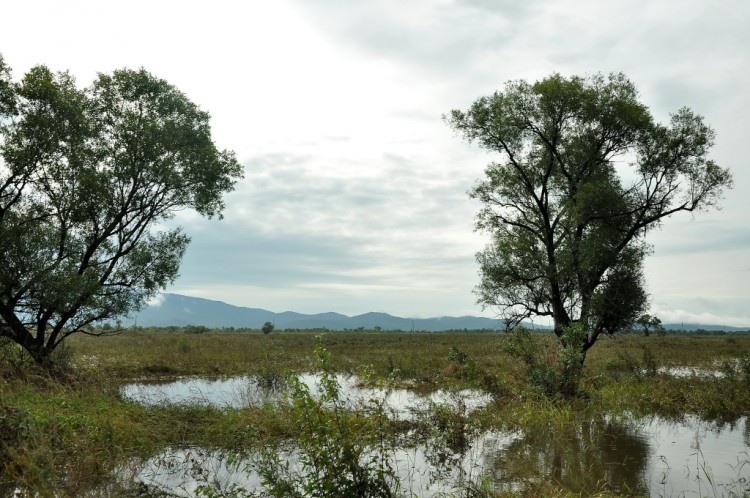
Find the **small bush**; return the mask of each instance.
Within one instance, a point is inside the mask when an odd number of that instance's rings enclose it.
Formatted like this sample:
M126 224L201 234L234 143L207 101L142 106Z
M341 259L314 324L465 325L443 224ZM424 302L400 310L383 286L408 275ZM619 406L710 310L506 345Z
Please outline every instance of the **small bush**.
M446 369L446 373L462 380L477 388L482 389L497 397L507 395L507 390L500 383L496 376L488 372L482 368L464 352L459 350L451 346L446 359L450 362Z
M563 337L565 346L556 347L550 344L545 344L529 330L523 327L518 327L511 332L511 337L505 348L506 353L521 360L526 366L525 377L528 383L534 388L539 390L548 397L569 397L577 394L582 372L584 354L581 349L582 341L586 333L580 325L575 324L568 327L565 331Z
M28 437L30 431L28 416L25 411L15 407L0 405L0 462L6 462L10 461L10 455L22 446L23 441ZM7 470L0 467L0 472Z
M742 352L737 359L738 363L738 368L742 379L746 385L750 386L750 355L746 352Z
M296 441L298 465L293 468L288 459L283 459L275 447L266 447L251 463L247 471L256 471L261 478L262 490L251 492L238 487L233 488L228 495L234 497L303 498L390 498L398 495L399 481L389 459L392 446L385 422L386 418L382 405L374 404L367 413L347 410L339 396L339 386L331 366L330 356L319 342L315 354L321 373L320 392L318 396L310 392L309 388L295 377L290 378L290 409L299 433ZM202 495L213 498L227 495L208 488L201 488Z
M642 349L641 360L636 359L628 351L623 349L619 353L619 357L628 371L637 377L654 377L657 375L659 368L655 357L651 349L646 343L641 346Z
M205 326L195 325L188 325L183 328L183 332L187 334L203 334L209 332L210 330L209 328Z

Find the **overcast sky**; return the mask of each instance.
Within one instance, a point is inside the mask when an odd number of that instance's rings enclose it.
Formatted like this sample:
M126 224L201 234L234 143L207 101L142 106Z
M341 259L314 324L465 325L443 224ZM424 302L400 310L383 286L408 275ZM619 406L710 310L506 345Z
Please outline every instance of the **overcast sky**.
M493 314L477 306L472 290L478 279L474 254L487 242L487 235L473 232L473 217L480 206L465 195L494 157L456 136L440 118L452 109L466 109L475 99L501 88L507 80L537 80L557 71L563 75L623 72L639 87L642 100L660 122L684 105L703 115L718 133L712 157L735 174L735 188L726 195L721 211L672 218L648 237L655 250L647 260L647 279L653 312L664 320L750 326L750 169L747 165L750 124L750 3L746 0L511 1L507 0L401 1L382 0L164 1L61 1L11 0L2 4L0 51L18 79L35 64L72 72L81 87L90 84L97 72L142 67L174 84L211 115L216 144L235 151L246 169L245 179L228 198L224 220L205 220L184 212L177 219L193 239L181 267L181 277L167 291L277 311L362 313L376 310L407 317Z

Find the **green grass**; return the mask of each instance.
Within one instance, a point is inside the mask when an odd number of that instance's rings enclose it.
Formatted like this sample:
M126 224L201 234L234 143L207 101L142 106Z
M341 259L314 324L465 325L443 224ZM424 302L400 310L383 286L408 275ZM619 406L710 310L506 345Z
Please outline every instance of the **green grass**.
M317 334L299 332L263 334L214 331L202 334L158 332L127 332L113 337L72 337L68 357L71 367L62 379L52 378L20 360L15 351L3 346L0 368L0 496L4 487L22 485L45 496L55 490L56 496L77 496L106 479L119 462L132 458L145 458L167 447L197 446L230 450L259 446L296 435L297 428L286 409L271 406L233 410L204 407L144 407L120 398L119 387L130 379L164 379L180 376L260 375L271 380L290 372L305 372L316 368L313 356ZM552 401L526 385L523 364L503 352L507 335L483 333L426 334L353 332L324 334L323 343L331 356L332 370L357 374L370 382L406 386L424 392L444 388L479 388L495 392L498 401L472 415L472 423L483 428L520 429L542 426L574 427L580 420L608 414L652 414L678 418L689 414L709 419L732 419L750 412L750 387L741 374L721 379L640 374L646 358L657 367L687 366L714 369L750 351L750 336L688 336L603 338L588 354L582 382L583 395L574 399ZM531 496L568 496L565 489L550 483L536 484L525 491ZM399 432L411 427L394 423L390 430ZM541 340L555 342L548 335Z

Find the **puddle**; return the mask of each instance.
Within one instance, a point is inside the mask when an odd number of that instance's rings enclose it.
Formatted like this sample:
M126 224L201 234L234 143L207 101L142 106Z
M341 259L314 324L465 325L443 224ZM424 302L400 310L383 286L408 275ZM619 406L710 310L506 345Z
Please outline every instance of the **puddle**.
M251 492L260 490L262 485L259 475L248 467L251 460L232 460L219 452L190 448L177 450L167 450L153 457L146 462L121 472L120 477L129 481L134 481L182 496L196 496L199 488L203 486L218 491L228 492L237 487ZM513 440L515 436L496 433L487 433L471 439L464 454L454 455L450 466L436 462L438 458L424 446L413 448L399 448L390 452L389 464L399 479L401 495L425 498L448 496L464 483L477 481L481 475L484 455L493 454ZM299 470L299 455L293 450L281 450L279 456L294 471Z
M121 389L121 393L124 397L147 406L153 406L167 404L191 404L208 405L223 408L242 408L252 406L261 406L266 403L278 404L284 399L285 389L277 385L273 388L266 387L258 377L245 377L211 380L200 378L183 379L168 383L146 383L128 384ZM375 399L384 404L384 408L396 418L411 418L414 412L424 410L432 404L445 404L467 413L487 405L492 399L490 395L475 390L447 391L438 391L425 396L406 389L388 389L361 387L358 377L338 374L336 380L340 388L339 395L344 406L354 408ZM305 385L314 396L318 396L320 388L320 374L307 373L299 376L299 380Z
M526 433L494 456L495 462L488 465L487 470L493 473L493 481L501 484L501 490L508 483L518 483L528 476L528 468L535 468L534 475L562 483L565 488L577 494L591 494L602 491L602 483L606 483L607 489L621 494L644 496L742 496L750 491L750 428L746 417L734 424L718 425L693 419L677 422L655 417L639 420L610 418L586 422L566 430L540 430Z
M460 491L466 483L482 483L497 493L522 492L533 482L556 482L574 494L589 495L606 491L637 496L742 496L750 493L750 425L747 416L732 424L712 424L692 418L677 422L659 418L635 419L624 417L602 417L580 423L537 428L523 433L469 433L459 452L451 452L443 440L392 449L388 458L405 491L421 497L445 496ZM197 448L166 450L145 462L134 462L118 473L123 479L142 483L185 496L194 496L199 485L227 491L238 485L250 491L259 491L260 480L254 472L245 470L251 460L228 461L226 455ZM237 408L283 402L286 390L277 383L269 387L253 376L217 380L184 379L166 384L130 384L122 388L122 395L142 404L187 403ZM490 396L471 390L420 395L405 389L383 389L360 386L357 376L338 375L339 397L344 406L356 408L374 399L380 402L394 418L409 419L437 404L463 415L490 403ZM320 394L320 375L303 373L299 379L315 397ZM293 469L297 466L298 450L278 448L278 453Z
M750 493L750 419L745 417L739 421L732 424L717 424L695 421L691 423L669 423L654 418L643 427L643 432L649 435L651 471L650 476L650 489L655 490L662 496L672 496L683 493L683 490L690 490L694 496L744 496Z
M471 437L461 453L437 455L430 445L395 449L389 458L402 484L402 489L421 497L436 497L458 491L464 484L482 482L495 492L522 491L529 482L556 481L573 493L587 495L607 490L623 494L643 496L740 496L750 492L750 429L747 417L731 425L717 425L692 419L677 423L658 418L639 420L599 419L563 429L556 426L523 433L486 433ZM244 470L249 461L229 462L222 454L196 449L181 449L166 451L130 468L126 478L186 496L194 496L199 485L209 485L216 489L227 490L236 485L251 491L259 489L260 480L254 472ZM297 457L293 451L280 450L280 454L294 469Z
M722 378L726 375L724 372L717 370L708 368L696 367L679 366L677 367L661 367L656 371L660 374L675 377L687 377Z
M249 406L258 406L268 402L279 402L282 398L282 393L280 389L268 388L261 384L257 378L243 376L223 379L187 378L165 383L137 383L125 385L120 392L126 398L146 406L154 406L170 404L201 405L206 405L224 408L241 408Z
M725 361L714 361L711 366L683 366L661 367L656 370L660 374L676 377L696 377L720 379L724 378L728 375L733 376L743 376L740 359Z

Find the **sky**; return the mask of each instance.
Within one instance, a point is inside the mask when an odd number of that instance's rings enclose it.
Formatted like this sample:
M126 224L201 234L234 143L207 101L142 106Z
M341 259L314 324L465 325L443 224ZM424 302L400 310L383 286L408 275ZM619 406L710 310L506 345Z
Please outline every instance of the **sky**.
M496 156L462 140L441 117L501 88L509 80L535 81L555 72L568 76L624 72L659 122L685 105L704 117L718 135L710 157L734 173L735 188L725 194L721 210L671 218L647 238L654 248L645 265L651 312L663 320L750 327L750 195L750 173L746 153L750 123L750 3L745 0L610 0L511 1L507 0L396 0L146 1L11 0L2 6L0 50L17 79L36 64L71 72L81 87L89 85L99 72L142 67L173 84L210 115L216 145L236 152L246 176L226 198L224 220L207 220L185 211L175 219L192 238L178 278L166 291L217 300L240 306L307 313L334 311L350 315L377 311L405 317L495 315L477 304L473 289L479 280L475 255L490 239L474 230L474 217L480 206L466 195Z

